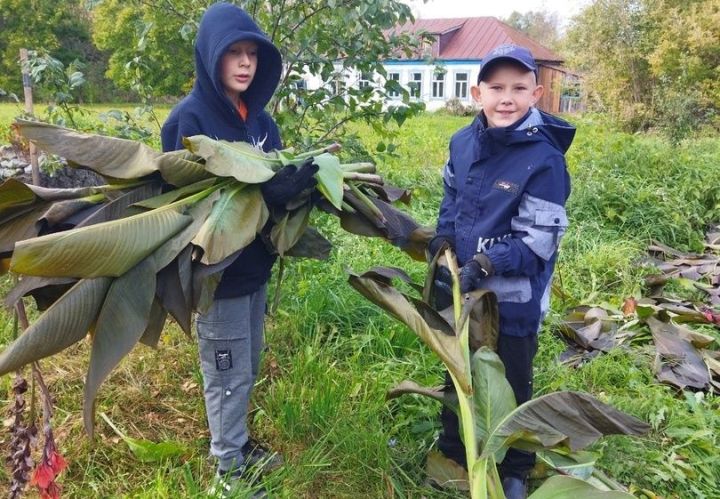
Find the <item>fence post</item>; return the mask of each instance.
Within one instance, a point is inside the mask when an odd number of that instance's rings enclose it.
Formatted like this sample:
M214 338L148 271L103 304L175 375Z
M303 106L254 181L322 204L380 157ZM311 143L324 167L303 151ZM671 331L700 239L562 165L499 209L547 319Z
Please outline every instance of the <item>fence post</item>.
M25 105L25 111L32 116L33 113L33 106L32 83L27 68L28 51L24 48L20 48L20 56ZM40 185L40 179L37 150L34 143L30 141L29 149L32 177L32 183L35 185Z

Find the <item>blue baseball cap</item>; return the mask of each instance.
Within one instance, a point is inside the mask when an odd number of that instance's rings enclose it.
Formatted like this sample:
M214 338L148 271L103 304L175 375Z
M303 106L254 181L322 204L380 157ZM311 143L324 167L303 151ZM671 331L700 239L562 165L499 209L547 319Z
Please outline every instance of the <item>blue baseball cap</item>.
M478 77L478 85L487 74L490 67L495 63L502 60L513 61L521 65L531 71L538 77L538 69L534 58L531 53L527 48L511 44L503 44L495 48L483 57L480 71Z

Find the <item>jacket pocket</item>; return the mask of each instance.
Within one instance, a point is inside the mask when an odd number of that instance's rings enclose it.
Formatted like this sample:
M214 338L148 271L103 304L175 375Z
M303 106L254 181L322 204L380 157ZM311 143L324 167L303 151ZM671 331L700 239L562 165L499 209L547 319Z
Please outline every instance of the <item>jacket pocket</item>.
M496 295L498 302L521 303L526 303L530 301L532 294L530 279L525 276L510 277L500 276L493 276L486 279L482 282L482 287L493 291Z

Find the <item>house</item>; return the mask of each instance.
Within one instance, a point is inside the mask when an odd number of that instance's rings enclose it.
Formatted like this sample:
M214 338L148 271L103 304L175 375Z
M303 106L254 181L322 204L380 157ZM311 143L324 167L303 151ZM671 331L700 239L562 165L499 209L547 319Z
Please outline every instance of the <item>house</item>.
M513 44L525 46L530 50L539 66L539 83L544 86L545 92L538 105L540 109L553 113L569 110L568 99L561 100L561 95L566 87L574 84L577 77L563 67L562 57L512 27L493 17L474 17L468 18L434 19L420 19L396 28L400 32L426 33L428 40L420 52L407 57L402 56L384 63L388 78L396 80L409 90L412 99L424 101L428 110L435 110L444 107L447 101L456 98L465 105L473 105L469 88L476 83L482 57L499 44ZM351 85L362 86L382 81L379 75L362 75L348 71L341 75L341 81L333 82L334 86ZM322 83L319 79L310 77L307 81L309 89L318 88Z

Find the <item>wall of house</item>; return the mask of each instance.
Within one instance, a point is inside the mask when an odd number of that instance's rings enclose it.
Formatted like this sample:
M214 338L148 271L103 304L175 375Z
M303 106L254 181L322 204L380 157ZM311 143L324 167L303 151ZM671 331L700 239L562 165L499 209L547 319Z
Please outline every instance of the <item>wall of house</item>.
M416 61L399 61L386 63L385 67L389 78L397 78L402 86L409 89L415 84L419 74L420 84L419 92L415 91L411 99L424 101L427 109L432 111L443 108L447 100L457 97L464 105L472 105L472 99L470 93L470 87L476 82L479 69L479 63L472 61L444 61L442 65L438 66ZM361 80L359 72L347 70L342 73L345 85L358 85ZM320 88L324 83L318 76L307 74L304 77L309 90ZM435 80L434 74L438 68L444 71L443 81ZM377 84L384 84L383 78L375 73L372 80ZM402 97L398 96L396 100L400 101ZM439 95L442 86L442 96ZM463 75L466 79L462 81Z
M403 87L410 90L419 80L419 91L413 91L411 99L424 101L427 109L431 111L443 108L449 99L458 98L464 105L474 105L470 93L470 87L476 83L479 70L479 61L445 61L440 65L430 65L422 61L397 61L384 63L389 78L396 78ZM557 68L540 65L539 82L546 89L537 106L546 112L557 113L560 109L560 96L565 73ZM342 74L343 84L347 86L359 86L362 77L357 71L345 70ZM330 85L314 75L306 74L304 78L309 90L317 89L324 85ZM378 85L384 84L382 77L376 74L371 77L373 82ZM445 72L442 81L436 80L435 75L438 69ZM442 86L442 95L438 95L440 90ZM398 102L402 97L396 96ZM342 69L338 66L339 75Z

